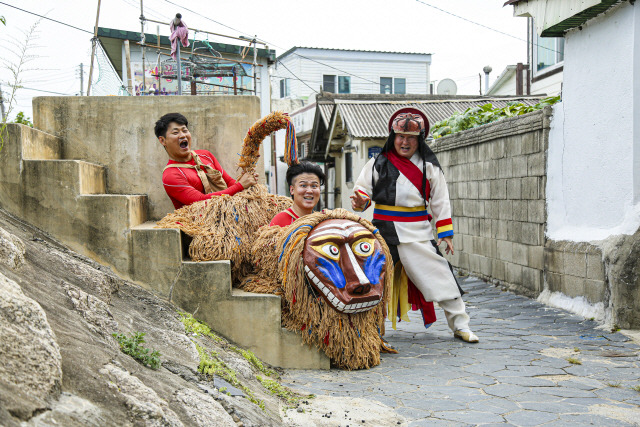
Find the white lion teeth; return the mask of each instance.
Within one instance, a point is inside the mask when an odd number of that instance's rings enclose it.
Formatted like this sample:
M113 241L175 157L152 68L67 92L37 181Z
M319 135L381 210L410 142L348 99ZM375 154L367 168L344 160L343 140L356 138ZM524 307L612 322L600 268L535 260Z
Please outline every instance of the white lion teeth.
M321 282L314 274L309 267L305 265L303 270L306 272L307 276L324 295L330 303L337 311L350 314L353 313L358 313L366 311L377 305L382 300L375 300L359 303L345 304L339 300L337 296L332 293L330 289Z

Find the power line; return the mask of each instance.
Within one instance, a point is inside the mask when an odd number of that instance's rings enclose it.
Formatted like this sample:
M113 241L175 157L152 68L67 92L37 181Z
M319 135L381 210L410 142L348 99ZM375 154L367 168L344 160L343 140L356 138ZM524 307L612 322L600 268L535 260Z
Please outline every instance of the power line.
M296 76L286 65L279 60L278 61L279 63L292 74L295 78L301 82L306 86L313 91L313 92L318 93L318 91L314 89L310 86L304 81Z
M232 30L253 38L253 36L251 36L247 33L229 26L225 24L208 17L197 12L193 10L181 5L169 0L163 0L166 2L184 9L197 15L203 18L215 23Z
M292 53L302 58L328 67L345 74L367 81L374 84L379 85L379 83L346 71L337 68L327 64L305 56L299 54L299 53L294 52ZM169 0L163 0L166 2L182 8L195 14L203 18L230 29L238 32L242 34L248 35L250 34L229 26L218 21L216 21L193 10L187 8L181 5ZM271 43L263 39L259 39L269 45L285 50L283 47L276 45L278 44ZM292 72L287 68L289 71L295 78L304 83L301 79L300 79ZM318 92L307 85L311 89L315 92L318 93ZM283 66L282 62L278 60Z
M438 7L425 2L421 0L416 0L417 2L422 4L428 7L430 7L439 11L470 23L498 33L515 39L523 42L528 43L529 41L505 32L471 20ZM534 43L535 46L540 47L558 53L556 50L540 45Z
M64 96L71 95L68 93L63 93L45 90L42 89L32 88L21 86L17 86L18 89L22 89L36 91L49 93L61 95L66 95ZM14 87L13 85L9 85L7 86Z
M85 32L91 34L93 34L93 32L62 22L36 13L25 10L9 4L2 2L0 2L0 4L19 10L23 12L37 16L43 19L49 20L69 27Z

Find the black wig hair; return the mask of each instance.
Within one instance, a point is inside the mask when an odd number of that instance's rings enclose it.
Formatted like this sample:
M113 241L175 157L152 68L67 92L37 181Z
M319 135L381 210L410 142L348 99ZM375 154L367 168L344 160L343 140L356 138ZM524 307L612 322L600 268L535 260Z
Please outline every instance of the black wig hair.
M286 180L289 186L291 186L295 177L302 174L307 173L313 174L317 176L320 181L320 185L324 185L325 181L325 175L321 167L314 163L306 161L302 161L289 167L286 174Z
M169 113L162 116L155 124L154 132L157 138L161 137L159 136L165 137L170 123L174 122L180 125L188 126L188 122L187 118L183 115L179 113Z

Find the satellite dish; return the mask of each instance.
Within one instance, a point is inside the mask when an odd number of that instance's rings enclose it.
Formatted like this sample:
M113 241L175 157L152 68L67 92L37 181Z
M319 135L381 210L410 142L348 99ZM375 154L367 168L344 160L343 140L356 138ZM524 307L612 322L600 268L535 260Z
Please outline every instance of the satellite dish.
M455 82L451 79L447 78L445 78L438 83L437 88L437 94L440 95L456 95L457 91L457 86Z

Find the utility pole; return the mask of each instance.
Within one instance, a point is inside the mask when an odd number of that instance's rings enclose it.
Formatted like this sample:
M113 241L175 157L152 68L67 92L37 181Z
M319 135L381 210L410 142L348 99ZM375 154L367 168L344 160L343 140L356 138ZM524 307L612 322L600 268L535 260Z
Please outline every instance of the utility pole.
M133 90L133 82L131 64L130 45L129 40L124 41L125 54L126 66L126 70L127 90L130 95L134 96L135 94Z
M80 96L83 96L83 64L82 62L79 66L80 80Z
M5 111L4 100L1 85L0 83L0 102L1 118L3 122L5 118Z
M140 0L140 5L141 13L140 17L141 27L141 32L142 54L142 73L143 85L144 91L147 91L146 80L145 76L146 72L145 63L145 46L146 42L145 38L144 25L145 19L143 9L143 0ZM143 91L141 89L141 96Z
M94 30L94 36L92 39L92 50L90 67L88 83L87 96L91 95L90 94L94 64L94 60L95 54L96 44L98 41L97 36L98 28L98 24L100 9L101 0L98 0L96 19Z

